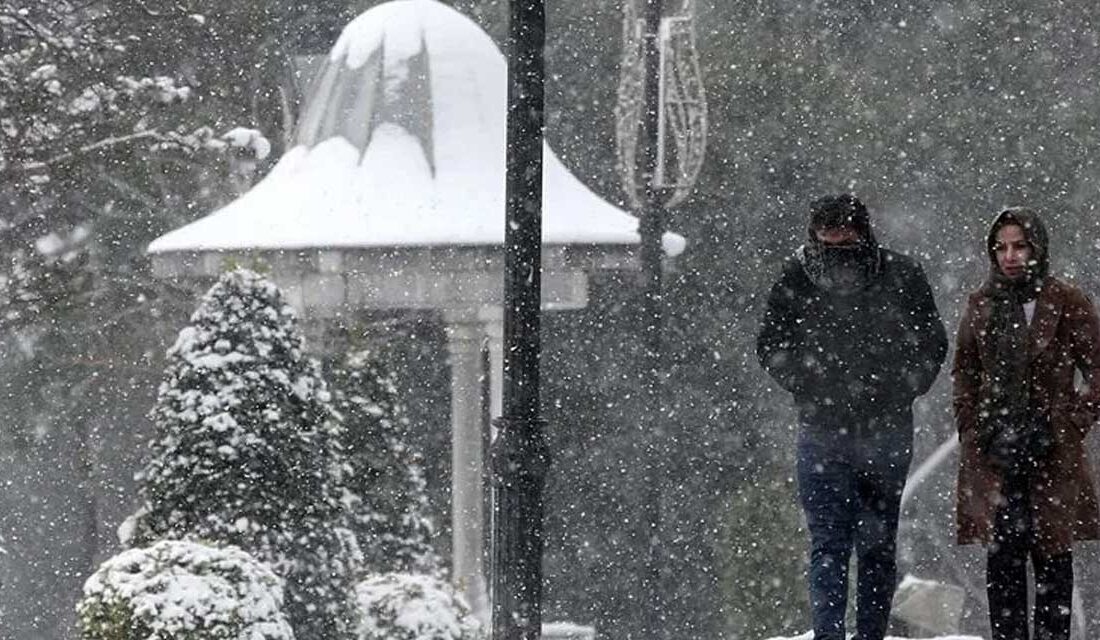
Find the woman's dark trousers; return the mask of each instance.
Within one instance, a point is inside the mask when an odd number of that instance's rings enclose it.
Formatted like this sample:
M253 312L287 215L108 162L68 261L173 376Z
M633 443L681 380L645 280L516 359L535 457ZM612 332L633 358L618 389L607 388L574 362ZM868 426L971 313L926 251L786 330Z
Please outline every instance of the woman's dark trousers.
M994 527L994 539L988 550L987 563L987 591L993 640L1029 640L1028 623L1027 563L1030 556L1035 573L1036 590L1033 617L1036 640L1070 640L1073 579L1072 552L1053 555L1040 554L1036 548L1030 508L1029 483L1026 470L1016 470L1007 475L1002 492L1005 502L997 512Z
M896 536L901 495L910 465L913 433L911 412L906 408L893 414L868 419L849 416L803 419L799 435L797 470L800 497L811 537L809 583L815 640L839 640L844 638L848 585L848 562L854 547L857 561L857 591L856 628L859 640L882 640L888 626L890 607L896 583Z

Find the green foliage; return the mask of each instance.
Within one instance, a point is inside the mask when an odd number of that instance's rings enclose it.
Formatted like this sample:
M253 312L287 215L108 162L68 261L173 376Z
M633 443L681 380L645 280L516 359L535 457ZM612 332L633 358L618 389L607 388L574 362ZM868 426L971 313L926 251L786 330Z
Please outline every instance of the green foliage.
M234 256L230 256L223 259L220 268L223 273L239 270L246 270L251 271L265 277L270 277L272 268L265 260L258 256L250 257L250 259L241 259Z
M805 572L808 565L806 554L807 540L802 514L798 505L795 483L788 477L781 481L768 481L740 487L730 496L725 507L722 527L714 542L718 552L723 612L727 628L733 637L748 638L794 635L809 627Z
M305 355L296 316L274 284L253 272L238 270L224 274L205 297L167 356L169 361L152 415L158 432L150 458L140 476L143 506L136 523L137 542L166 538L208 540L237 545L270 564L288 583L288 613L298 640L332 640L348 633L347 592L362 563L343 503L345 459L340 448L341 426L317 363Z
M366 570L376 573L395 571L433 573L440 571L441 563L430 543L434 530L427 512L427 498L421 458L409 441L410 421L396 386L396 378L377 354L369 351L350 352L333 370L334 405L343 418L343 447L347 454L349 470L346 485L352 510L352 528L363 549Z
M131 637L148 637L149 632L147 626L133 623L133 612L130 606L120 598L82 603L79 611L82 640L127 640ZM129 630L138 627L132 635Z

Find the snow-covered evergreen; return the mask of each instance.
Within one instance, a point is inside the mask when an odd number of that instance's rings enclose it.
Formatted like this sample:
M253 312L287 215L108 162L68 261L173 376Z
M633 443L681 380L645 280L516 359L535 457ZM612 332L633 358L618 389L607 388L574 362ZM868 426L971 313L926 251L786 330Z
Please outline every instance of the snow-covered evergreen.
M405 407L399 398L393 374L386 372L383 363L367 350L352 353L333 372L333 386L336 405L344 419L344 441L351 472L346 480L353 512L354 531L363 547L366 565L373 572L399 571L427 573L439 572L440 560L431 545L432 524L427 515L426 487L419 455L407 444L409 421Z
M84 596L78 606L82 640L145 640L149 638L186 638L193 640L294 640L294 635L283 612L283 581L264 564L236 547L218 548L192 542L161 541L148 548L127 550L107 560L85 583Z
M139 477L144 504L135 524L135 542L159 538L196 539L237 545L269 564L287 581L287 610L298 640L335 640L348 632L350 619L348 598L361 558L342 505L344 458L340 450L340 422L316 362L305 355L296 317L274 284L252 271L236 270L225 274L209 291L168 354L168 364L153 412L157 433L152 456Z
M479 640L484 637L480 626L467 607L454 593L454 589L439 579L428 576L397 573L390 573L371 577L357 585L356 592L360 618L356 640Z

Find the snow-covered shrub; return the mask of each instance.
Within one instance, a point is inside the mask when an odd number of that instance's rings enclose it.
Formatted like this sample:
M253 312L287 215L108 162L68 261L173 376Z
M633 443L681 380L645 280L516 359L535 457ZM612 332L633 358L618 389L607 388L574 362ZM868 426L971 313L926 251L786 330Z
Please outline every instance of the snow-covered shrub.
M107 560L85 583L83 598L77 607L82 640L293 640L294 636L283 612L283 581L266 566L239 549L233 547L217 548L185 541L161 541L148 548L127 550Z
M426 485L419 455L408 443L409 420L406 409L398 394L393 374L370 351L355 351L335 367L331 377L336 406L344 420L344 447L351 471L346 482L354 532L363 549L367 570L373 573L396 572L434 573L440 570L441 563L430 542L434 527L428 517Z
M362 562L342 501L345 460L340 450L341 426L317 363L305 355L296 316L273 283L249 270L227 272L208 292L168 353L168 363L152 414L157 432L150 459L138 479L144 502L133 525L134 542L140 544L161 538L206 540L238 546L267 563L286 581L286 609L298 640L337 640L351 633L351 605L348 598Z
M398 573L389 573L370 577L357 585L355 594L359 610L358 640L480 640L484 635L476 619L471 615L467 606L447 583L433 576Z

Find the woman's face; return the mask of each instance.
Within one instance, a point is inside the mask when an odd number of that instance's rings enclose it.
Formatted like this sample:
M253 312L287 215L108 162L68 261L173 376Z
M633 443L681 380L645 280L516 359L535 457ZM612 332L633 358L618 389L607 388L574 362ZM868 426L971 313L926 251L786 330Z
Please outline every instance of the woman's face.
M1027 274L1028 263L1032 256L1032 249L1030 244L1027 240L1022 227L1014 223L1000 227L995 236L994 251L998 267L1004 276L1013 279L1023 278Z

